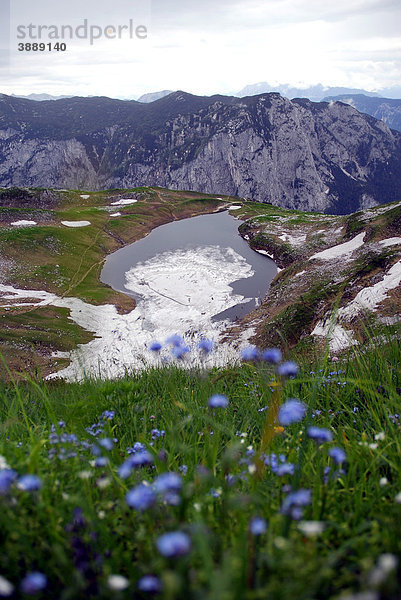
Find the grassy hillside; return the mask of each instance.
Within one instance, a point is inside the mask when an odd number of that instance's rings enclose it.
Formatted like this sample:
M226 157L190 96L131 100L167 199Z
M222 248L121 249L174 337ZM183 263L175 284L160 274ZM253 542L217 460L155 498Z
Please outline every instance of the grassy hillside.
M0 512L2 551L0 558L0 592L3 596L69 599L158 597L169 600L335 599L395 600L400 597L401 481L400 459L400 347L397 340L381 338L381 342L351 353L346 361L328 362L327 353L311 364L296 356L301 368L295 378L279 374L280 366L267 361L245 362L239 368L209 372L184 370L173 367L152 370L119 381L39 384L32 382L1 385L0 422ZM218 394L214 401L227 407L209 408L210 398ZM300 399L297 410L285 403L292 398ZM292 371L281 363L282 372Z

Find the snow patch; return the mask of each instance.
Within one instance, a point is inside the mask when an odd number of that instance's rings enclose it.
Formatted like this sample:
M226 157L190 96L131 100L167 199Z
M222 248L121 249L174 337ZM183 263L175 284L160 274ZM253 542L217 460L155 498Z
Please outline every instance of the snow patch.
M357 295L353 301L346 306L339 309L338 314L340 318L350 320L364 310L375 311L380 303L386 298L389 291L396 288L401 283L401 260L392 266L388 272L381 281L372 286L362 289Z
M286 233L284 233L278 238L284 241L289 243L294 246L298 246L304 243L306 239L306 234L293 235Z
M111 206L123 206L133 204L138 202L138 200L133 198L131 199L124 199L116 201L111 203Z
M21 227L30 226L34 226L38 224L34 221L26 220L20 220L11 223L12 226Z
M311 256L309 260L317 259L322 260L328 260L349 255L355 250L362 246L365 235L365 232L362 232L355 237L351 240L342 244L337 245L333 247L317 253Z
M379 244L383 246L383 247L387 247L395 245L401 244L401 238L399 237L394 237L392 238L388 238L380 241Z
M311 333L313 335L327 338L329 342L330 351L334 353L345 349L352 345L356 345L357 341L353 337L353 332L346 330L338 324L333 325L330 321L319 321Z
M90 198L90 195L86 195L86 194L84 195L80 195L81 198L85 200Z
M92 224L88 221L61 221L61 225L62 224L65 226L73 228L78 227L85 227L90 225Z
M243 207L240 205L231 205L233 206L229 206L228 210L235 210L240 209Z
M303 275L306 271L304 269L303 271L296 273L294 277L298 277Z
M274 260L274 256L270 254L266 251L262 249L254 249L255 251L272 259L273 260Z
M111 217L117 217L121 216L121 213L119 212L114 213L110 214Z

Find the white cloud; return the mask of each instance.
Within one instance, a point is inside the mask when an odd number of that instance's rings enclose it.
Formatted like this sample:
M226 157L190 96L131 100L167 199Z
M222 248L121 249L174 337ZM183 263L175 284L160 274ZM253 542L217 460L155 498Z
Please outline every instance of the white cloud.
M311 84L319 82L328 85L342 85L372 89L399 84L401 77L401 37L399 29L401 18L401 3L397 0L338 0L334 3L313 0L213 0L153 0L151 5L148 40L100 40L92 47L85 43L68 42L67 51L62 55L42 56L25 53L14 53L11 72L1 71L1 91L8 93L46 92L56 94L104 95L127 97L161 89L183 89L195 93L233 92L250 83L258 81L270 81ZM122 22L135 13L139 0L115 0L112 5L104 0L91 0L85 3L85 16L94 22ZM37 0L34 6L29 0L14 0L17 6L45 7L51 2L53 18L66 19L68 14L82 20L82 1L74 0L70 4L56 5L50 0Z

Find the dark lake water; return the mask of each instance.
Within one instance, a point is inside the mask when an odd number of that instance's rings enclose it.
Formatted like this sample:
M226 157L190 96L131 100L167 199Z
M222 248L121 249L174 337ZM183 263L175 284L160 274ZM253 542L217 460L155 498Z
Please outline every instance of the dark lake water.
M230 286L235 293L251 299L247 302L233 306L213 316L213 320L220 320L224 319L235 320L242 317L253 310L265 296L272 280L277 273L277 267L273 260L251 249L238 233L239 220L225 212L198 216L165 224L151 231L148 236L117 251L107 257L100 277L101 281L116 290L134 297L139 304L141 298L126 288L126 273L138 264L143 263L159 254L181 250L215 246L222 248L232 248L235 252L244 257L254 272L252 277L244 278L233 281Z

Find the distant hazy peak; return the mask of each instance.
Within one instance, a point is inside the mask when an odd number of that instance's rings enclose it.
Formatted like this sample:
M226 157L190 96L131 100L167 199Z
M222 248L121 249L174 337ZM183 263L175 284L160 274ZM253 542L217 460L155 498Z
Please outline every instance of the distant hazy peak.
M274 85L267 82L260 82L246 86L235 95L241 97L250 96L264 93L277 92L290 99L295 98L307 98L316 102L322 101L327 96L331 96L343 94L364 94L368 96L379 96L374 92L369 92L365 90L342 87L326 87L321 84L318 84L304 88L296 87L289 84L282 84Z
M150 103L160 99L172 93L174 93L170 90L162 90L164 91L153 92L144 94L138 98L138 102L146 103Z

